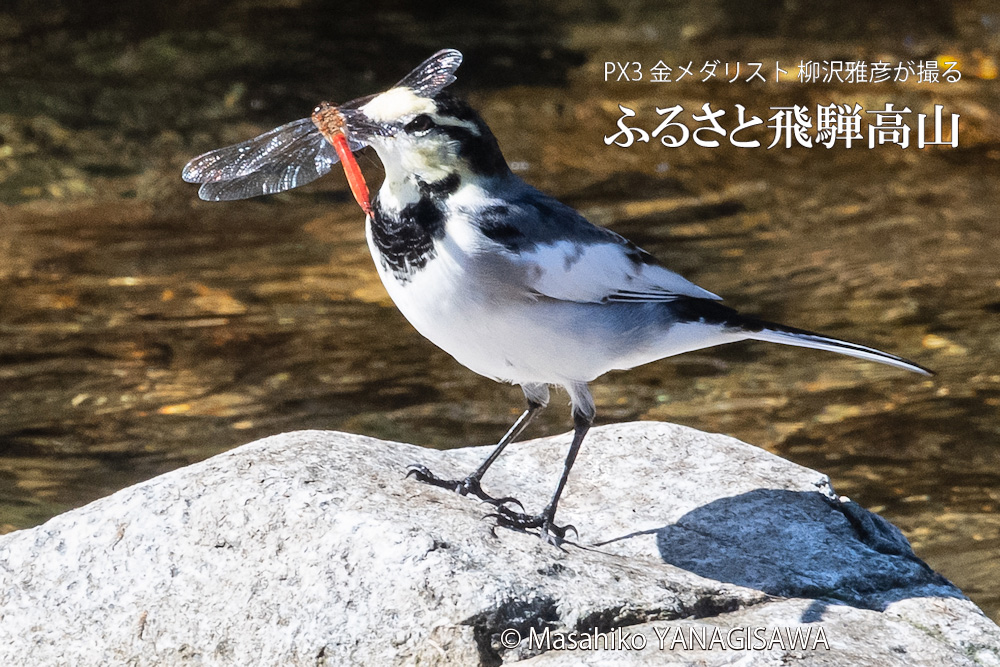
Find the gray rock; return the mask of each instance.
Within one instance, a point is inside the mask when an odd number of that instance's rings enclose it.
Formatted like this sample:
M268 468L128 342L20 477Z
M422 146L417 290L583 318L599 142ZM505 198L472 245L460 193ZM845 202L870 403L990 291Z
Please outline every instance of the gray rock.
M919 560L896 528L833 492L826 477L733 439L667 424L641 423L596 428L585 443L560 507L559 520L579 526L581 545L555 549L532 535L491 528L487 505L403 477L407 463L422 463L441 475L461 477L484 458L487 448L439 451L333 432L305 431L268 438L129 488L35 528L0 537L0 665L212 664L217 665L493 665L521 660L530 665L631 664L1000 665L1000 630L954 587ZM533 512L543 507L557 479L569 440L567 435L513 445L486 476L486 491L515 495ZM788 645L795 629L811 641L807 647ZM702 649L696 643L715 636L724 644ZM580 650L590 636L603 650ZM559 649L575 638L579 650Z

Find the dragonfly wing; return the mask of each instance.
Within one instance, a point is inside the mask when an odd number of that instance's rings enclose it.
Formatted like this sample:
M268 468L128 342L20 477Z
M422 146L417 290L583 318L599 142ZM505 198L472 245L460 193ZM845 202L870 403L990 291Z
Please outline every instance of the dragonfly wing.
M420 97L432 97L456 80L455 72L462 62L463 56L457 49L444 49L434 54L418 66L399 82L395 87L407 87Z
M262 195L278 193L312 182L330 170L332 163L318 170L310 165L273 165L247 175L226 181L220 181L203 183L199 190L199 198L208 201L224 201L244 199Z
M303 119L282 126L245 142L206 153L191 160L183 170L182 176L187 182L203 183L198 195L203 199L211 201L232 200L279 192L309 183L328 172L339 159L333 147L324 139L310 119Z

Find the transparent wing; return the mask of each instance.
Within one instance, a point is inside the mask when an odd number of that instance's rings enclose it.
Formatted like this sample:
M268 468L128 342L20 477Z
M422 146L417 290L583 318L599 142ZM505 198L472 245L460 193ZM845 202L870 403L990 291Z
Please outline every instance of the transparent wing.
M191 160L184 168L182 176L185 181L203 184L198 194L202 199L211 201L232 200L279 192L309 183L328 172L339 159L334 149L323 137L310 119L302 119L282 126L242 143L208 152ZM364 145L351 140L351 150L359 150Z
M190 160L182 171L182 177L186 182L203 183L230 180L251 174L274 162L288 162L290 154L296 154L304 148L324 139L310 119L306 118L283 125L247 141L205 153Z
M203 183L199 190L199 198L208 201L226 201L244 199L262 195L277 193L310 183L329 171L333 163L307 164L270 165L250 174L229 180Z
M454 73L461 64L463 57L460 51L453 49L444 49L436 53L422 63L401 80L395 87L408 87L421 97L432 97L456 80Z

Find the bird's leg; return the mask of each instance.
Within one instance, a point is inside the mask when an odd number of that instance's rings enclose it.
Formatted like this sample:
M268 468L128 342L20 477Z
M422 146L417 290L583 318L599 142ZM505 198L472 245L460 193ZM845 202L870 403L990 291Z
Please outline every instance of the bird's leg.
M570 529L576 534L576 529L573 525L557 526L554 521L557 506L582 443L594 420L595 412L592 399L585 385L575 385L569 388L573 402L574 436L564 464L564 469L554 494L549 502L539 515L529 515L513 511L500 505L496 513L490 516L496 517L498 525L520 530L538 527L541 538L552 545L559 546Z
M547 388L543 384L544 393L534 387L524 387L528 407L514 423L490 454L475 471L462 480L446 480L438 477L424 466L416 464L410 466L406 477L412 476L420 481L454 491L464 496L470 494L485 502L501 507L506 503L511 502L521 505L519 501L511 497L495 498L485 493L481 487L481 479L507 446L522 433L539 409L547 404Z
M501 505L493 515L500 526L521 530L537 527L543 540L557 546L564 540L568 531L576 532L576 528L571 525L560 526L554 523L554 519L558 503L584 438L592 423L592 419L574 414L575 432L564 465L564 469L554 495L540 514L532 515L513 511Z

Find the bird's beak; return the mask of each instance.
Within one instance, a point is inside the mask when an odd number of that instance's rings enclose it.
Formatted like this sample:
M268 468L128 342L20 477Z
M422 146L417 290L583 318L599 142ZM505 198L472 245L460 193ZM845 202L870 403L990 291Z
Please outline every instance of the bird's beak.
M390 124L374 120L364 113L359 107L371 100L375 96L369 96L359 100L355 100L338 108L344 121L344 126L345 133L352 144L359 144L364 146L370 145L373 139L392 136L399 129Z

